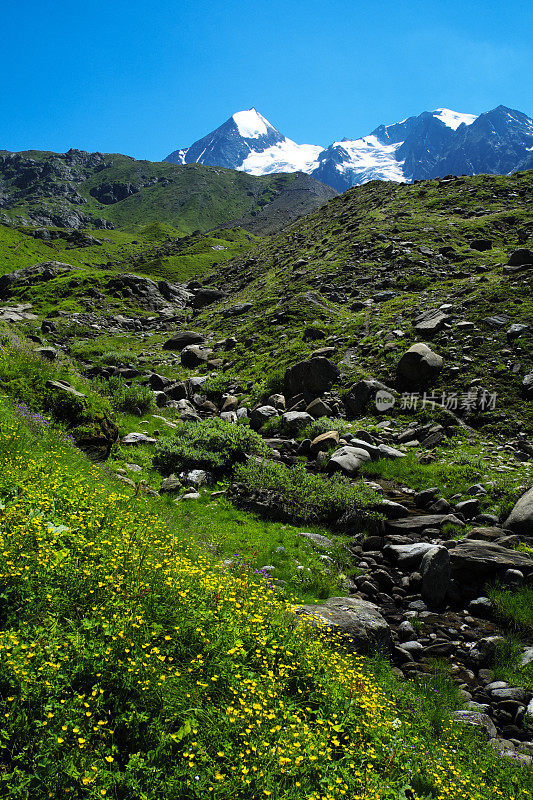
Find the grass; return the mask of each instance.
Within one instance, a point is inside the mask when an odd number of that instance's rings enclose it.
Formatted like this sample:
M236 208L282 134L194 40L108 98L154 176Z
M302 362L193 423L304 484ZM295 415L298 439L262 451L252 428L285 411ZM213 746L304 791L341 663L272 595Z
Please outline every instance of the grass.
M0 455L2 623L0 634L0 711L4 720L0 742L0 796L39 800L51 797L145 799L174 798L330 800L345 796L360 800L394 800L402 796L483 800L490 797L528 798L531 784L527 771L518 772L445 718L427 714L429 696L425 690L397 686L385 668L352 656L306 625L293 625L285 599L248 569L225 570L177 529L167 525L151 502L131 495L46 430L33 432L2 403L0 407Z

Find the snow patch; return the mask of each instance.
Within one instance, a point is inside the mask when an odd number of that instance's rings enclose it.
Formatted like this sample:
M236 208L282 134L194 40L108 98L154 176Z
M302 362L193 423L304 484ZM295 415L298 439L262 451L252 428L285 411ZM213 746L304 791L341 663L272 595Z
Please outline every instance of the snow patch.
M403 182L407 181L402 169L404 162L396 159L396 152L404 142L382 145L374 134L356 140L337 142L331 146L345 151L347 157L340 163L336 165L336 169L343 174L347 172L357 173L359 184L375 179L390 181Z
M445 108L440 108L431 113L433 116L443 122L448 127L455 130L463 123L470 125L477 119L477 115L456 112Z
M253 175L259 175L283 172L295 172L300 171L308 173L315 169L318 165L318 156L323 150L321 146L303 144L299 145L286 137L282 142L277 143L261 152L251 152L237 169Z
M253 139L268 135L269 129L275 130L266 119L253 108L248 110L238 112L232 115L232 117L238 129L240 135L244 138Z

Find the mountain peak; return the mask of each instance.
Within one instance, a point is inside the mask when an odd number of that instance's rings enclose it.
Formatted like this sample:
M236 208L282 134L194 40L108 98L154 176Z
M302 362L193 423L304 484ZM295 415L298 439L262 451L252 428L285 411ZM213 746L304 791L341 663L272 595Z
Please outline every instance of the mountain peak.
M477 115L474 115L466 113L458 112L445 108L439 108L431 112L432 116L444 123L446 126L455 130L462 124L470 125L477 119Z
M277 130L253 107L249 109L237 112L232 115L232 119L237 127L239 134L244 138L250 138L254 139L263 136L268 136L269 132Z

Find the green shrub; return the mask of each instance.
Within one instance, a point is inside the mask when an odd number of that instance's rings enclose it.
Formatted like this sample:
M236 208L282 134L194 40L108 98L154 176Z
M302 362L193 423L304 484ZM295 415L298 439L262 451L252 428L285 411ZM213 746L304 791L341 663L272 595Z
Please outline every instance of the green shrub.
M368 509L379 502L380 498L373 489L361 482L354 484L344 477L336 474L329 477L308 473L303 465L298 464L289 468L281 463L270 461L259 461L250 459L246 464L238 466L235 471L235 479L243 484L251 491L269 491L278 496L287 512L296 519L303 521L315 520L334 521L347 512L356 513ZM375 514L376 520L379 515Z
M108 382L107 391L110 395L112 404L115 409L126 413L140 415L145 414L155 409L155 400L153 392L149 387L134 383L128 386L120 376L112 376Z
M244 424L233 424L219 418L214 418L198 422L177 422L178 430L171 438L162 439L159 443L154 458L154 466L164 474L169 474L174 471L192 468L203 468L218 473L228 473L235 463L243 460L246 454L267 454L268 447L259 435Z

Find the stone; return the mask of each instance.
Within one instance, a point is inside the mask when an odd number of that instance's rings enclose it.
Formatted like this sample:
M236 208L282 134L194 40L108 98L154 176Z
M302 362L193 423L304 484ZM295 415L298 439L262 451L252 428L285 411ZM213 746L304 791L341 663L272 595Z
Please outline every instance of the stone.
M29 286L34 284L51 280L59 276L77 269L71 265L54 261L44 262L8 273L0 276L0 298L7 298L13 289L24 286Z
M298 536L305 538L318 548L327 550L332 549L334 545L332 540L327 537L320 534L313 533L309 532L298 532Z
M423 558L427 553L435 548L434 544L423 542L403 545L386 545L383 552L390 560L397 564L400 569L416 569L421 563Z
M230 411L236 411L239 405L239 400L236 396L232 395L228 395L224 400L221 411L223 412Z
M533 486L521 496L515 505L510 514L504 522L504 528L509 530L514 533L526 536L533 536Z
M465 518L470 519L477 515L479 508L479 500L475 498L470 499L466 500L460 502L455 505L455 511L464 515Z
M475 239L470 242L470 248L481 252L493 249L492 248L492 241L488 239Z
M422 596L425 602L430 606L441 606L444 602L450 585L451 575L450 555L448 550L444 547L440 546L436 546L424 554L421 561L420 571L422 576Z
M398 383L404 388L415 391L431 385L441 372L443 365L443 358L439 355L435 353L424 343L417 343L408 349L402 356L398 364L397 371L397 375Z
M529 326L525 324L516 323L511 325L506 334L509 341L513 341L529 330Z
M315 457L320 452L326 452L333 447L339 442L339 434L336 430L332 430L319 435L310 442L309 449L310 454Z
M203 348L197 345L188 345L180 352L180 358L182 365L188 368L194 368L203 365L205 365L208 360L211 351Z
M510 256L508 262L508 266L521 266L527 264L533 264L533 253L530 249L522 248L513 252Z
M488 739L494 739L497 735L497 731L496 727L488 715L478 712L467 710L459 710L452 712L451 719L461 724L472 726L484 732L484 733Z
M182 482L174 476L169 476L162 481L159 491L164 494L170 494L175 493L181 490L182 486Z
M377 392L381 391L390 393L394 401L397 393L390 389L382 383L373 379L366 379L358 382L351 387L342 399L348 414L352 417L360 416L365 410L371 400L375 398Z
M266 405L253 409L250 415L250 423L252 428L258 430L269 420L279 416L279 411L273 406Z
M403 620L398 627L398 634L400 641L412 641L417 639L417 634L415 629L412 624L407 620Z
M55 348L51 347L46 347L42 347L36 348L35 353L40 357L46 360L51 361L55 361L58 356L58 352Z
M57 393L62 394L70 395L73 397L82 398L86 398L86 395L74 389L68 382L60 380L47 380L45 385L48 389L52 390Z
M528 575L533 569L533 562L527 554L505 548L493 542L470 539L461 539L450 552L451 563L453 573L465 573L470 576L472 575L486 577L510 569L516 568Z
M198 487L205 485L209 485L213 483L213 476L208 472L204 470L200 469L193 469L187 473L185 480L188 484L193 486Z
M240 316L244 314L251 309L253 304L249 302L245 302L231 306L224 310L221 314L225 317L232 316Z
M344 446L334 452L328 462L327 467L329 472L341 471L350 476L357 474L360 467L364 462L369 461L371 457L367 451L360 448L348 446Z
M522 384L522 389L525 395L529 399L533 399L533 371L526 375L523 379Z
M202 334L192 331L180 331L163 343L162 347L166 350L181 351L186 347L190 345L196 345L205 343L206 339Z
M312 416L306 412L294 411L288 411L282 415L283 426L291 432L295 432L313 423L314 421Z
M341 375L337 366L324 357L317 357L304 361L298 362L286 370L284 380L284 392L285 396L293 397L299 394L303 394L313 399L329 390Z
M391 520L386 523L387 533L404 534L419 533L428 528L436 528L440 529L446 524L452 524L460 527L464 527L464 523L459 518L452 514L433 514L429 515L411 516L395 520Z
M125 445L156 444L157 440L144 434L140 432L132 432L125 435L121 440L121 444Z
M448 315L439 310L430 310L418 316L414 321L414 325L415 331L425 337L430 337L441 330L449 319Z
M330 406L319 398L318 398L310 402L306 408L306 412L316 419L326 416L330 417L334 414Z
M392 640L390 627L375 604L354 597L331 597L324 603L320 605L303 605L296 609L296 614L309 617L320 625L326 625L341 634L346 645L357 652L370 653L377 650L388 651L392 650Z
M194 290L194 296L191 304L194 309L199 309L211 304L225 297L225 293L222 291L217 289L205 287L206 288L199 288Z

